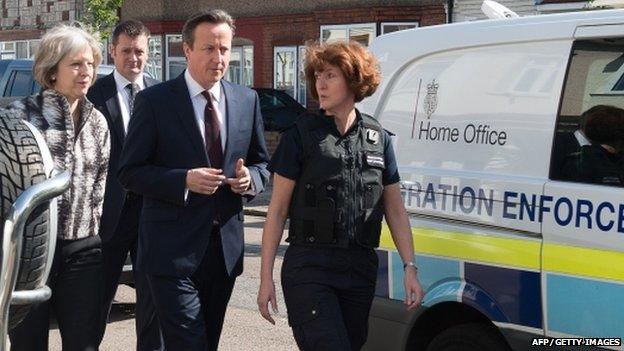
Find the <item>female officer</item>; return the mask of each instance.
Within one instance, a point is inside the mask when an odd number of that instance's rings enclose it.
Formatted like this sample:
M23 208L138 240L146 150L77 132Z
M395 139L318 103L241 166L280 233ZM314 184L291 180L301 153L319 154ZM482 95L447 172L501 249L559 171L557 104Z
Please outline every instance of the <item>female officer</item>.
M304 114L300 117L294 126L285 132L269 166L274 175L274 186L262 240L261 282L257 301L261 315L270 322L274 323L268 309L268 303L277 312L273 272L276 251L281 238L286 217L290 216L289 247L285 254L282 270L282 283L289 321L299 348L303 350L359 350L367 339L368 317L375 289L378 259L374 249L379 243L382 218L384 214L399 253L404 263L405 304L409 310L419 305L423 296L413 259L412 237L407 215L400 194L398 170L389 135L372 117L361 114L353 105L374 92L379 83L380 75L375 58L356 42L315 44L307 48L305 73L310 92L320 103L321 115Z

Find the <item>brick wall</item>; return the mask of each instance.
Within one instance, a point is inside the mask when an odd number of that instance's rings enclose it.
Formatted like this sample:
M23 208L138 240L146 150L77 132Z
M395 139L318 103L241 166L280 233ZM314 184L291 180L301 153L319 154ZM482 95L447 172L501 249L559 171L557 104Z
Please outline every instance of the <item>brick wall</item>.
M329 25L363 23L400 22L418 22L420 26L426 26L446 23L446 12L442 1L438 2L426 1L427 5L413 6L379 6L321 9L306 13L253 17L236 17L236 37L246 39L254 44L254 86L260 88L273 88L273 47L278 46L297 46L302 45L311 40L320 40L320 25ZM144 21L153 34L165 34L180 33L185 20L176 20ZM270 155L275 149L279 141L280 134L276 132L266 132L265 137ZM314 111L318 109L318 103L308 93L307 100L307 106L309 110ZM129 18L133 12L127 13L122 13L122 18Z
M83 0L57 0L53 1L49 0L4 0L0 2L0 28L3 32L0 40L14 40L25 39L22 37L11 37L8 33L4 33L5 30L15 29L26 30L49 28L61 22L74 21L79 17L78 11L82 8Z
M301 14L244 18L237 19L237 36L241 36L254 41L254 87L273 88L273 47L278 46L304 45L308 40L318 40L320 36L320 26L324 25L380 22L407 22L417 21L422 26L426 26L445 23L446 19L445 7L441 5L430 5L426 6L392 6L325 10L317 11L307 14ZM308 110L318 110L318 103L307 93Z

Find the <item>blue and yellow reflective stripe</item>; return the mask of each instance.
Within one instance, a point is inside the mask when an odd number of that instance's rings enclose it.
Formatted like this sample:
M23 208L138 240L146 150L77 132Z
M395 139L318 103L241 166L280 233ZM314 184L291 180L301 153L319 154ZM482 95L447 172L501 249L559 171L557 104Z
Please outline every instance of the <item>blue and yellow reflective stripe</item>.
M541 242L537 239L520 239L453 232L423 228L412 228L415 253L486 263L502 266L515 267L533 270L540 270L540 260ZM387 226L383 226L380 247L384 249L396 250Z
M414 247L416 253L492 264L499 266L515 267L533 270L540 270L590 278L624 282L624 253L615 251L549 243L545 243L543 249L544 263L540 264L540 249L541 241L537 239L520 239L453 232L424 228L412 228ZM387 226L383 226L380 247L384 249L396 250Z
M555 272L577 276L581 276L609 280L624 281L624 253L599 249L589 248L585 248L558 244L544 243L544 261L543 270L550 272Z

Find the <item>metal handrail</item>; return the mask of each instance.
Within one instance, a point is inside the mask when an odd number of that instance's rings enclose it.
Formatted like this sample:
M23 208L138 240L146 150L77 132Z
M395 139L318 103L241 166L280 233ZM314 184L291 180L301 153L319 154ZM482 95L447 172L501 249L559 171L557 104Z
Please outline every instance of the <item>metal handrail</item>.
M55 197L60 195L68 189L70 185L71 176L69 170L61 173L54 172L51 178L27 188L16 200L9 210L5 219L2 242L2 253L0 271L0 311L2 315L0 319L0 351L4 351L7 344L7 340L9 316L9 310L14 295L16 304L24 304L42 302L50 298L52 291L45 285L30 291L18 292L13 291L15 287L18 275L23 239L23 234L26 221L34 209ZM45 267L44 276L40 281L44 284L50 271L49 267ZM48 255L54 255L54 247L49 247ZM47 260L45 264L50 265L52 260ZM52 239L49 235L48 240Z

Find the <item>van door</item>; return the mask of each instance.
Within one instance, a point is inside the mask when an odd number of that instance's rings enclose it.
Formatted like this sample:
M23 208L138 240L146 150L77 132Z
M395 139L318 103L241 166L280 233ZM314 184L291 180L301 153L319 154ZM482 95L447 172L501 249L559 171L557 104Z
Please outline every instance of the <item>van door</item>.
M577 39L573 45L553 141L550 174L544 190L542 231L543 237L542 272L544 328L547 336L571 336L624 338L624 304L618 302L624 295L624 171L621 156L611 152L624 146L624 98L624 37L614 37L609 34L596 38L600 26L577 30ZM605 30L613 32L613 26L605 26ZM624 32L620 27L619 35Z

